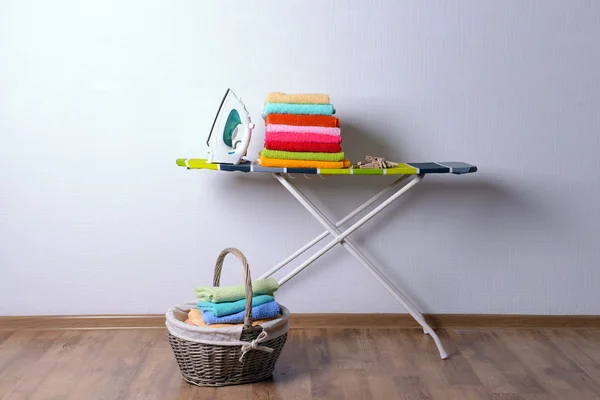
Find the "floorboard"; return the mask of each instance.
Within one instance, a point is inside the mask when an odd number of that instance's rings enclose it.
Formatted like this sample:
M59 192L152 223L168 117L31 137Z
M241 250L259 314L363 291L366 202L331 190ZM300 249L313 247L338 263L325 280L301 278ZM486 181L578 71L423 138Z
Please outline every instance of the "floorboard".
M415 329L387 329L321 328L291 330L272 379L255 384L216 388L203 388L187 384L180 375L163 329L0 331L0 400L99 399L155 400L228 399L288 400L319 399L480 399L501 400L600 399L600 329L448 329L437 330L451 357L442 362L430 337Z

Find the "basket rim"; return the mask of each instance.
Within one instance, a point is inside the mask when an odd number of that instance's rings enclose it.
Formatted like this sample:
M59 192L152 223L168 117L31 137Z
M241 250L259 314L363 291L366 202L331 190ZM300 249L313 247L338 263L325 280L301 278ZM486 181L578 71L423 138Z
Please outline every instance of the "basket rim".
M173 305L169 308L165 314L165 323L168 329L172 334L171 326L183 331L186 332L206 334L215 334L238 335L241 333L244 327L243 324L233 325L232 327L220 328L201 327L187 324L176 317L175 313L178 311L181 312L187 312L192 308L196 306L197 302L186 302ZM280 304L281 316L259 325L264 330L269 331L271 330L278 331L289 323L289 317L290 313L288 308ZM288 331L288 327L285 327L284 331ZM279 325L283 325L282 326L278 328Z

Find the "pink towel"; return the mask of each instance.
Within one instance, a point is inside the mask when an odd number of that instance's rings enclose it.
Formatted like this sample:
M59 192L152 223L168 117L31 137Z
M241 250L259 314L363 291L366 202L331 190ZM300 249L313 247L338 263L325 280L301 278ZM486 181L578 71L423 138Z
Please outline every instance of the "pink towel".
M338 144L342 142L341 136L337 136L326 134L300 133L276 132L268 132L268 130L265 134L265 141L288 142L320 143L334 143Z
M323 134L338 136L341 134L340 128L332 127L308 126L300 126L277 124L268 124L266 128L266 132L275 132L298 133Z

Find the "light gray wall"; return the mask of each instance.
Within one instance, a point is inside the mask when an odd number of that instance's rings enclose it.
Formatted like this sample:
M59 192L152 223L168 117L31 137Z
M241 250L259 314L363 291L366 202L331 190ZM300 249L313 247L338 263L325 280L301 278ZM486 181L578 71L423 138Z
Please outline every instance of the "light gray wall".
M175 158L205 156L204 142L223 92L230 86L243 99L258 125L250 151L255 157L263 139L264 126L260 113L267 92L328 92L342 122L343 147L354 162L366 155L382 155L398 161L459 160L479 165L480 171L472 176L429 176L424 183L352 236L428 313L600 314L598 251L600 239L599 129L600 3L595 1L302 1L222 2L131 0L34 2L13 0L0 3L0 314L161 313L171 304L193 299L193 286L212 283L212 265L221 248L236 246L247 254L255 277L323 230L272 177L192 171L176 167ZM281 289L277 298L294 312L402 312L398 307L342 248L336 248ZM342 177L295 181L338 219L380 189L391 178ZM241 268L228 259L223 283L241 283Z

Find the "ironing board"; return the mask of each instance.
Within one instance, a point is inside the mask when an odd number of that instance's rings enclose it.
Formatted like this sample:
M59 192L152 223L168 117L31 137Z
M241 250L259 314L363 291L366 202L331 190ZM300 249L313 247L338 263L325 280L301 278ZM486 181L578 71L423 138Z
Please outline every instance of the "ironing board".
M359 169L355 168L337 169L297 168L282 168L264 167L250 163L236 165L208 163L203 159L177 159L177 165L185 168L250 173L271 173L311 215L325 227L325 231L258 278L264 279L269 277L330 234L334 239L278 281L282 286L332 248L339 244L355 258L408 312L421 326L424 332L433 338L442 359L446 359L448 355L436 333L425 320L422 313L406 295L369 259L346 237L352 233L417 184L428 174L464 174L477 172L476 166L462 162L437 162L401 163L397 167L385 169ZM398 175L398 179L365 202L336 223L327 218L291 181L290 174L321 175ZM342 232L339 228L393 189L393 193L384 201Z

